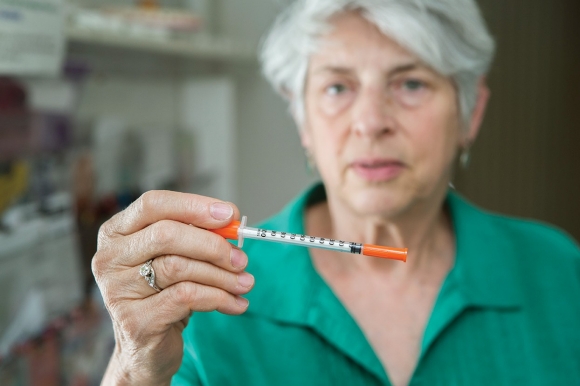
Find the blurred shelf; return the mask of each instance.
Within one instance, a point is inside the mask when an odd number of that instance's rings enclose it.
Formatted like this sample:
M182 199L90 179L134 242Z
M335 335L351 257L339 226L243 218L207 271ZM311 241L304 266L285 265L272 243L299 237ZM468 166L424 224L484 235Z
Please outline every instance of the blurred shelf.
M102 31L80 28L69 25L66 29L67 41L88 45L123 48L159 55L165 55L196 59L215 60L227 62L252 62L256 60L255 48L253 44L224 37L209 36L201 33L188 38L158 38L133 36L107 31Z

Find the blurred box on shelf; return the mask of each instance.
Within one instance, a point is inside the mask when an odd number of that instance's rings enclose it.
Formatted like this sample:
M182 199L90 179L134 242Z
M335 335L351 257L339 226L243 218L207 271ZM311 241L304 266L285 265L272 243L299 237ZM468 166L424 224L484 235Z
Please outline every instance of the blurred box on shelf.
M61 69L64 56L65 39L63 26L64 6L64 0L0 0L0 75L44 75L55 76Z
M130 36L141 38L165 39L184 38L202 30L204 23L203 18L190 10L182 9L172 9L157 7L145 7L110 5L92 7L70 6L68 10L68 23L73 28Z

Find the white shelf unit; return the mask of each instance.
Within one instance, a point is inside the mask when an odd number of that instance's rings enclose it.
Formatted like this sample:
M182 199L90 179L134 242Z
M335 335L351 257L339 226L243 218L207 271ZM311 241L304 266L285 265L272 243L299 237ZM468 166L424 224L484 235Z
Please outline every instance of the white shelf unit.
M68 50L76 59L83 58L94 71L96 76L91 76L83 88L79 110L79 118L86 120L97 121L102 118L118 122L118 131L124 128L163 131L178 129L189 134L193 138L192 151L194 157L192 183L186 191L235 202L238 197L236 176L238 167L236 153L237 130L236 91L236 80L221 65L251 64L256 59L250 44L219 37L212 37L201 34L192 39L154 40L68 27L67 32L68 41L76 44ZM97 165L97 179L110 181L114 155L111 147L101 146L105 153L99 157L103 165ZM172 72L171 58L188 59L181 62L186 67L197 62L209 64L199 75L196 71ZM165 64L156 68L155 76L138 69L160 61ZM154 155L145 163L151 165L147 170L152 170L159 157ZM136 68L131 74L126 71L127 63ZM135 61L131 52L139 51L139 60ZM120 132L104 135L121 137ZM106 68L106 76L102 76L100 68ZM167 173L168 167L166 161L162 167ZM144 184L148 190L155 184ZM154 142L149 150L156 148ZM167 154L166 150L160 149L161 153Z
M165 39L159 38L150 38L127 35L106 31L88 29L67 25L66 30L67 41L91 45L97 45L109 47L125 48L154 54L171 55L185 58L215 60L230 62L251 62L256 60L255 47L251 43L226 37L208 35L202 32L189 37Z

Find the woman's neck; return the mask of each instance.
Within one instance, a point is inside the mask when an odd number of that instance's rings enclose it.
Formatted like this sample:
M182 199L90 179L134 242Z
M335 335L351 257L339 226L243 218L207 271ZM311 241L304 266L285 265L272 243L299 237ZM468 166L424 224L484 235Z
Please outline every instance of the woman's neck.
M354 257L350 255L330 252L326 256L332 255L334 268L348 272L359 271L397 275L402 279L428 274L435 265L440 270L442 265L450 269L454 262L455 244L450 217L439 199L426 200L394 219L375 216L361 216L345 208L339 201L329 198L329 200L310 207L307 212L306 224L308 233L330 238L372 244L408 248L407 263L390 260L361 256Z

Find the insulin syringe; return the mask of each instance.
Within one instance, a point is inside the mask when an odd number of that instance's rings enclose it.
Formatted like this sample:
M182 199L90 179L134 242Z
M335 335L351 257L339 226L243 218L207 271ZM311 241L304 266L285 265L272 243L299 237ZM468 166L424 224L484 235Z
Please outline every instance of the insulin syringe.
M304 247L317 248L336 251L397 260L406 261L407 253L407 248L397 248L366 244L357 243L311 236L302 234L292 233L248 227L246 225L247 219L244 215L241 221L234 221L224 228L210 230L228 239L238 240L238 247L242 248L245 238L299 245Z

